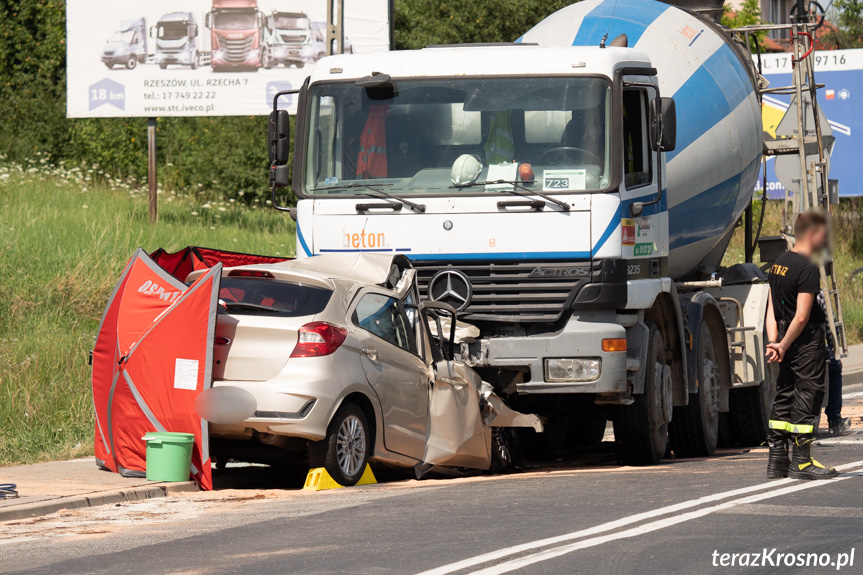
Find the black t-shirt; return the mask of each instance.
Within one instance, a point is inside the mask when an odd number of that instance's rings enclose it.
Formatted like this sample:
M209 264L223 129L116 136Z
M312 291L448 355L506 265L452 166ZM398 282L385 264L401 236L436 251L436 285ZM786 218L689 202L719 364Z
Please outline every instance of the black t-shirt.
M797 303L797 297L799 293L810 293L816 295L821 291L819 269L806 257L792 251L788 251L779 256L768 272L775 318L777 322L783 321L790 322L796 313ZM810 323L826 323L825 311L814 301L808 318Z

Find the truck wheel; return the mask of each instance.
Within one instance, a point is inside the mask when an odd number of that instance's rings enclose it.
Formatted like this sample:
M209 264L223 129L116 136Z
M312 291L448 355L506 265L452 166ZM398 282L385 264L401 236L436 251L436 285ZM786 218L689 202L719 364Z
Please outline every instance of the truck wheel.
M737 444L743 446L757 446L766 441L769 421L778 370L777 364L767 364L766 378L760 385L730 390L729 395L729 417L734 438Z
M193 59L191 65L191 69L195 71L198 67L199 54L196 52Z
M132 70L136 68L137 64L137 58L134 56L130 56L125 65L127 69Z
M109 62L105 62L105 66L109 69L113 69L114 65L113 63Z
M262 63L262 67L268 70L272 68L272 61L269 54L267 50L265 50L262 55L261 59Z
M309 462L311 468L324 467L333 479L343 486L351 486L356 484L363 474L371 449L369 427L364 412L356 404L348 403L341 406L330 423L325 440L309 443Z
M663 338L654 324L648 323L649 330L647 359L648 363L645 373L644 393L634 396L634 404L627 406L622 406L615 410L613 424L618 453L622 463L629 465L654 465L659 463L666 451L668 441L667 406L670 401L670 388L668 379L662 375L666 368L665 352Z
M685 406L675 407L669 429L672 449L678 457L697 457L713 455L717 446L719 431L719 407L720 373L716 360L716 353L709 327L706 322L702 322L699 330L698 345L698 380L697 391L689 395L689 403Z
M161 61L159 64L160 69L164 70L165 69L166 69L168 65L166 61Z

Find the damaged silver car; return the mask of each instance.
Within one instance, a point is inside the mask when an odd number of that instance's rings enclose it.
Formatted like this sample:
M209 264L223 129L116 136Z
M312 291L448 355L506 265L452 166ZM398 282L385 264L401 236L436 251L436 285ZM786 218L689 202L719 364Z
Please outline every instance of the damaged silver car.
M218 459L269 460L277 453L287 461L306 462L312 467L323 467L342 485L354 485L361 477L367 462L393 467L414 469L418 477L433 469L484 470L507 463L507 446L499 429L523 426L543 431L539 417L512 412L472 368L457 360L454 345L458 332L471 332L471 327L456 321L454 309L442 303L420 302L415 270L404 256L367 253L338 253L272 264L225 268L222 272L219 314L216 329L212 389L202 394L199 410L210 422L211 449ZM191 281L202 272L194 272L187 280Z

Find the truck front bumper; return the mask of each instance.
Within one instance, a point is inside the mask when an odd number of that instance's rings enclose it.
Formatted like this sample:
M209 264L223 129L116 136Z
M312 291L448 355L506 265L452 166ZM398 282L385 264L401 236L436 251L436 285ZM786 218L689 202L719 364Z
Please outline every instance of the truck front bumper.
M604 339L626 339L626 330L616 319L615 314L597 314L573 315L561 331L513 337L490 337L481 341L483 366L527 370L530 375L529 380L516 384L517 392L526 394L619 393L627 391L627 353L623 351L605 352L602 348ZM601 363L599 376L591 381L571 382L549 381L546 376L545 359L556 358L599 358Z

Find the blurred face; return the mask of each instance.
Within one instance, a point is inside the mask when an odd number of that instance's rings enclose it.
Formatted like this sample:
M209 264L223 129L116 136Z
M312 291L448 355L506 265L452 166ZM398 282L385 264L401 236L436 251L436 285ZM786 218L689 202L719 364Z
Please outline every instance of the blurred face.
M826 226L820 225L812 228L808 233L808 239L813 252L819 252L826 249L828 241Z

